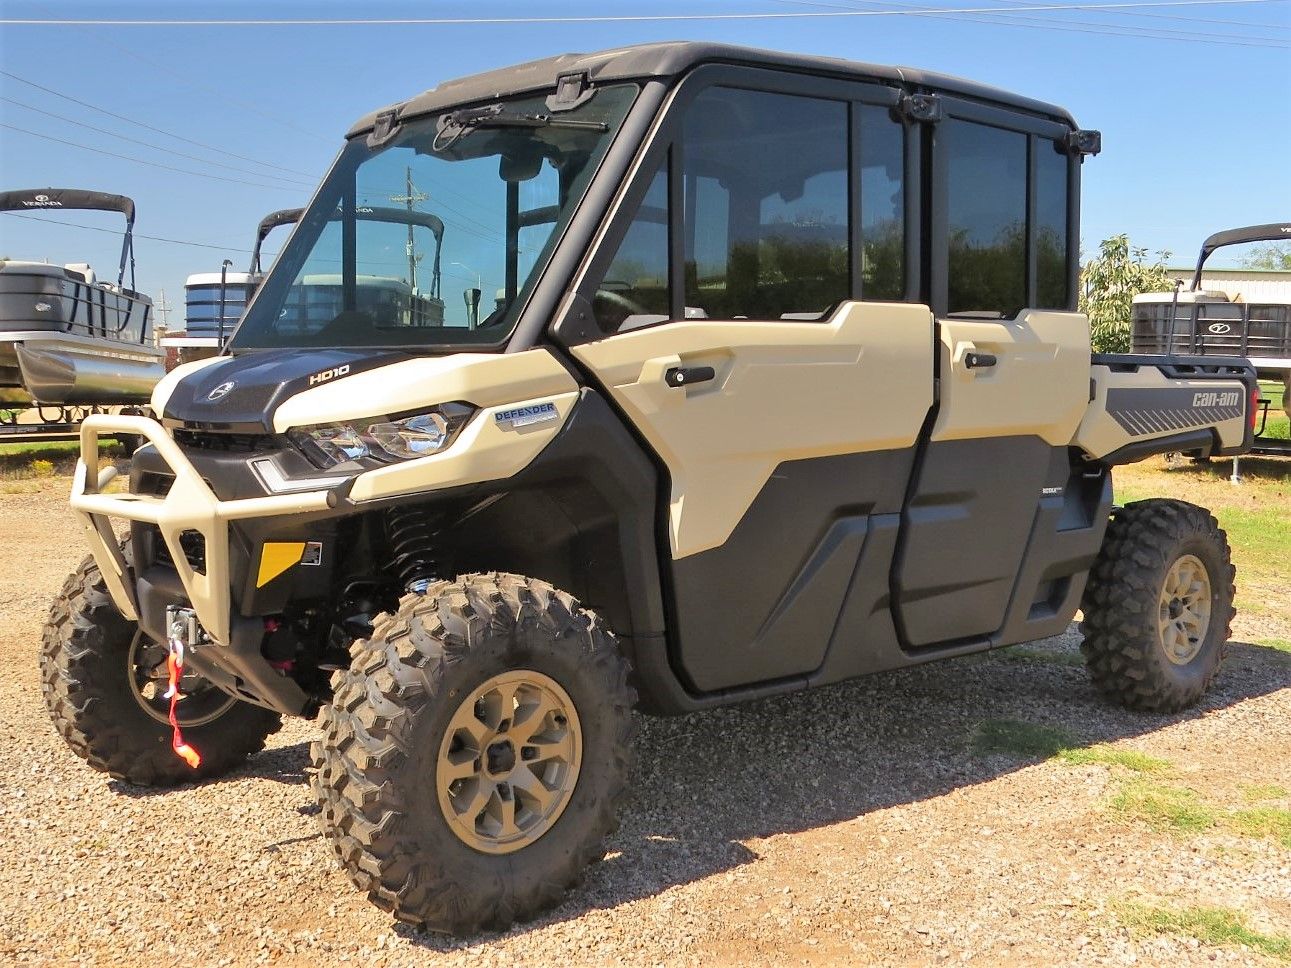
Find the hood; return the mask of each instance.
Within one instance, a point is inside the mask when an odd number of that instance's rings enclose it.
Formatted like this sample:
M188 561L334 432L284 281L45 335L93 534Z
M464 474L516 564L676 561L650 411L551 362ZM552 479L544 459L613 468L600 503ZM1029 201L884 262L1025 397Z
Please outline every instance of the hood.
M166 421L178 421L195 428L250 433L274 433L274 413L282 403L303 390L342 380L356 374L410 358L403 352L374 353L369 350L321 349L314 350L284 349L261 351L226 357L183 376L170 393L161 415Z

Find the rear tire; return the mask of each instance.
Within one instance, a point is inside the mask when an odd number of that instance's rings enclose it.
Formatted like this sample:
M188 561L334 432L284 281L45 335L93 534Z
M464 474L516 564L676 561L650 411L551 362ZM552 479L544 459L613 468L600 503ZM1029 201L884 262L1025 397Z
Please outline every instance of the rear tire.
M458 935L507 926L554 905L588 865L603 856L603 839L617 827L617 811L626 791L632 751L634 690L627 684L628 665L601 619L543 581L493 573L433 584L423 595L406 595L396 613L379 618L372 638L354 643L350 670L334 675L334 700L320 713L324 737L312 745L313 782L323 828L350 879L378 906L407 922Z
M1082 599L1082 649L1093 683L1108 696L1130 709L1173 713L1198 702L1220 668L1234 616L1235 574L1225 533L1205 509L1177 500L1155 499L1128 504L1114 513Z
M55 728L70 747L92 767L122 781L149 787L166 787L219 777L240 765L251 754L263 748L266 738L281 727L279 714L226 696L199 678L192 680L202 692L180 700L179 709L187 702L203 698L205 713L190 726L182 722L185 740L202 755L201 766L192 769L171 749L171 726L147 711L135 685L137 624L124 618L111 600L94 559L88 556L68 579L52 604L42 638L41 669L43 695Z

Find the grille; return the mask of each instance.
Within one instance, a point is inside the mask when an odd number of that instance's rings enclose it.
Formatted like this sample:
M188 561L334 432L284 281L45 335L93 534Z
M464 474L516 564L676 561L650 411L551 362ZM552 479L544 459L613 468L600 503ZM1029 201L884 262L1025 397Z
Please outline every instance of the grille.
M199 532L191 530L180 533L180 543L188 563L198 574L206 575L206 552L204 536ZM173 559L159 529L150 526L152 535L153 559L155 563L174 567Z
M247 453L281 449L281 442L277 436L266 434L219 432L185 429L175 429L173 438L183 447L199 450Z

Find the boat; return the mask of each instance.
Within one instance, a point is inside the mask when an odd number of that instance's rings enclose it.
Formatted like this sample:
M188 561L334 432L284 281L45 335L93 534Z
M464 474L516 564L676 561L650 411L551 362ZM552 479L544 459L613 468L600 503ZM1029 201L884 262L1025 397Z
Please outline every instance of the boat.
M1132 353L1156 355L1189 354L1207 356L1248 358L1260 380L1283 384L1283 408L1291 419L1291 294L1285 283L1265 284L1255 293L1239 291L1235 284L1222 289L1203 287L1203 270L1208 259L1218 248L1238 244L1291 239L1291 222L1277 222L1215 232L1203 242L1191 281L1185 289L1181 280L1172 292L1146 293L1133 297L1131 321ZM1262 431L1274 398L1261 401L1262 414L1256 429L1255 453L1291 454L1291 442L1266 437Z
M126 196L77 189L46 188L0 192L0 212L88 210L115 211L124 214L126 223L116 283L101 280L87 263L56 264L0 258L0 388L9 402L58 406L145 404L164 371L162 351L153 343L153 300L135 290L133 247L134 202ZM131 287L124 286L127 264L130 268Z

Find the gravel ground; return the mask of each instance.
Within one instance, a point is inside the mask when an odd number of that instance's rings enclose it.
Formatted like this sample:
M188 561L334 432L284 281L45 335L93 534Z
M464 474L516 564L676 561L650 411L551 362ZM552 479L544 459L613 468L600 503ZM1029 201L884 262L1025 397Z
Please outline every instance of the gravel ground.
M457 941L407 930L370 905L343 878L319 832L303 772L313 723L291 723L243 770L220 782L161 794L108 781L76 759L52 731L40 698L35 655L47 602L84 552L59 481L34 493L0 495L4 564L0 574L0 862L0 961L10 963L482 965L834 963L931 964L1273 964L1252 950L1132 933L1117 918L1118 905L1135 901L1162 907L1216 906L1240 910L1253 930L1291 932L1291 851L1274 841L1217 833L1186 837L1152 829L1113 810L1109 802L1126 779L1117 769L972 754L969 737L982 719L1011 719L1062 727L1086 742L1104 742L1170 759L1173 780L1224 806L1241 806L1243 785L1291 782L1291 665L1273 650L1239 644L1205 706L1181 717L1131 715L1104 704L1070 660L1076 641L1071 633L1034 648L1051 660L997 655L960 660L702 715L643 722L634 798L608 855L555 912L505 933ZM1268 634L1238 623L1239 642Z

